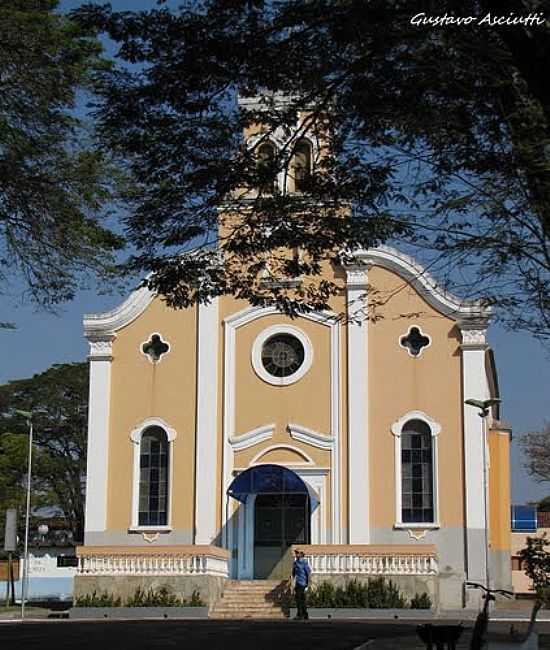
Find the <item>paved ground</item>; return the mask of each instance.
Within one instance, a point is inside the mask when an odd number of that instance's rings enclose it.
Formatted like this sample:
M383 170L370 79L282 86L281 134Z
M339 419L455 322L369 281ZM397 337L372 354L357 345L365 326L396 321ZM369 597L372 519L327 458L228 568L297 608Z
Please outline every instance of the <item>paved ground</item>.
M180 650L293 650L354 650L363 646L362 650L424 650L424 646L418 639L415 632L416 626L409 623L361 621L304 622L282 621L275 622L259 621L207 621L110 621L82 622L76 621L10 622L4 621L0 626L1 647L22 650L43 650L50 647L59 650L150 650L176 648ZM539 649L550 650L550 623L541 623L539 630L544 633L540 638ZM467 650L470 630L466 629L457 649ZM503 631L509 628L509 624L499 623L498 627Z

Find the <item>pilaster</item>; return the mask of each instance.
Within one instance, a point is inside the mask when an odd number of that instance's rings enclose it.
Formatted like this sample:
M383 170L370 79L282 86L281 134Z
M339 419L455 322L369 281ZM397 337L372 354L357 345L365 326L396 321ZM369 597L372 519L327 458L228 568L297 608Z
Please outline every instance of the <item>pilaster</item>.
M370 478L369 465L368 398L368 339L367 296L368 282L366 265L346 270L347 282L347 334L348 338L347 353L348 389L348 446L349 456L348 460L349 474L348 490L349 510L349 544L368 544L370 540L369 523Z
M109 420L112 350L112 341L116 338L114 334L88 335L90 350L88 358L90 362L87 462L86 483L85 543L93 543L93 534L105 531L107 526L107 495L109 452Z
M211 303L198 305L198 314L197 403L196 448L195 493L195 544L211 545L217 536L216 507L216 495L218 490L216 461L217 457L218 369L218 341L219 335L218 300L214 299Z
M463 403L464 465L466 536L466 571L468 580L485 584L486 572L485 537L487 523L484 505L484 458L487 458L483 431L484 421L476 408ZM487 319L465 320L459 322L462 338L461 352L462 357L463 401L469 399L485 400L490 398L485 365Z

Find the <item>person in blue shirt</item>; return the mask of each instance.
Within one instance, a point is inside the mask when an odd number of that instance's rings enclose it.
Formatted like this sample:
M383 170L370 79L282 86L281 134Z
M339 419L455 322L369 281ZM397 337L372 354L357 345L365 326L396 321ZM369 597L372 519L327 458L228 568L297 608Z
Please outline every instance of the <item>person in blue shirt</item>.
M294 588L297 612L296 620L308 620L305 591L309 585L311 570L303 552L297 549L295 552L295 557L292 569L292 575L295 583Z

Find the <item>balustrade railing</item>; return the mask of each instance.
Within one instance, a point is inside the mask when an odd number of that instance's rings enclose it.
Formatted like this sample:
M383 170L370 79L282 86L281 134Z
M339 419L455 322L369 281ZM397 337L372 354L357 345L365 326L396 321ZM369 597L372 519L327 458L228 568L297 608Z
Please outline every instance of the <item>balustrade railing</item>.
M103 576L154 576L208 575L228 577L228 568L229 554L225 549L209 546L159 547L154 548L128 547L78 547L77 554L79 563L77 570L78 575Z
M311 545L305 546L301 545L296 547L303 550L314 574L324 575L345 574L357 574L379 576L417 575L437 575L438 567L435 546L427 545L410 547L406 546L348 545L325 545L321 546Z

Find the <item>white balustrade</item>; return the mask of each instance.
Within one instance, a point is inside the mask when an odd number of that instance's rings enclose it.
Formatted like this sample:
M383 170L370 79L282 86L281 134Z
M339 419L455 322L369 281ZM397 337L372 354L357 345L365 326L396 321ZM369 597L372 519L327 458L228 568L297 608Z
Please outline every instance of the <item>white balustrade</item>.
M306 557L314 574L324 575L335 574L354 574L388 576L409 575L436 575L438 571L437 559L434 555L412 554L400 553L396 554L346 553L336 553L326 552L314 553L306 551Z
M212 554L179 555L174 553L164 554L160 548L158 554L122 553L118 554L115 549L110 553L101 552L96 554L91 550L87 550L79 554L79 563L77 571L78 575L103 576L130 575L142 576L147 575L161 575L165 576L184 575L210 575L228 577L228 558Z

